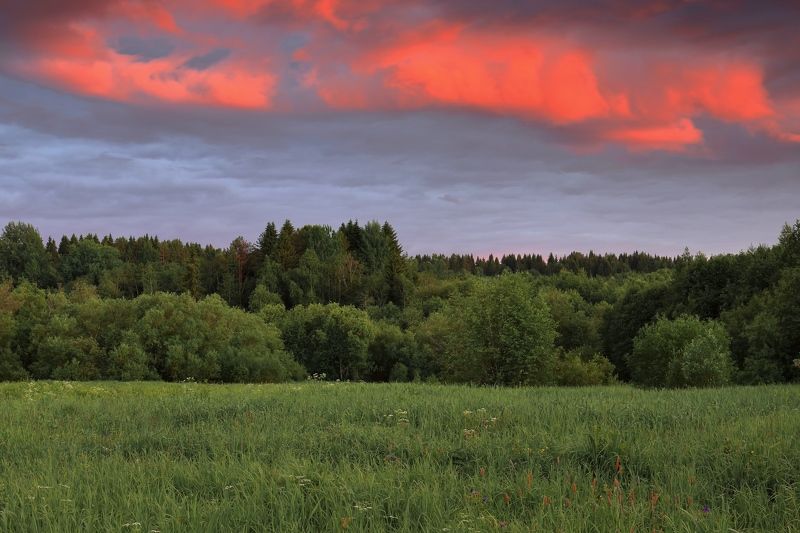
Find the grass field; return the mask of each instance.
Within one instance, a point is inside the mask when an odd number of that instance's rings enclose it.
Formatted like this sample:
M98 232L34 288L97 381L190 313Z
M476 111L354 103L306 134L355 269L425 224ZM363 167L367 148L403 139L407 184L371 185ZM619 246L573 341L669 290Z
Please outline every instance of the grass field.
M179 384L32 382L0 385L0 530L5 531L406 531L800 531L800 388L796 386L676 391L643 391L625 387L570 389L502 389L400 384L309 383L265 386Z

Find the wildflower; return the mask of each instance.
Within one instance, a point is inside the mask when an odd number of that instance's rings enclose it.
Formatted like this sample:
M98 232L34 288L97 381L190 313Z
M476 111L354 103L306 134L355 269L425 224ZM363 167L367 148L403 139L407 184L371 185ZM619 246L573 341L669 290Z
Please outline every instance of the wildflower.
M478 410L477 408L477 413L480 414L486 414L487 410L484 408L479 408Z
M576 494L577 490L577 486L575 482L573 482L571 486L571 492L574 494Z
M527 474L526 479L526 484L528 489L530 489L532 488L533 480L533 474L530 470Z
M659 498L659 494L655 492L652 492L650 496L650 500L651 508L655 508L658 502Z
M474 413L470 410L464 410L463 412L463 416L465 417L469 417Z
M508 526L508 522L503 520L502 520L498 522L499 529L500 528L505 528Z
M472 429L464 429L463 431L464 437L465 439L469 439L475 437L476 435L476 431Z
M565 508L570 508L571 506L571 501L569 498L565 498L564 503Z
M479 474L481 477L485 477L486 475L486 469L483 467L482 466L479 470Z
M710 509L708 505L704 505L702 511L705 515L706 514L710 513Z
M619 456L617 454L615 462L615 471L619 473L621 469L621 460Z
M551 500L550 497L545 495L543 498L543 506L548 506L551 504Z
M508 493L504 493L503 495L503 499L506 505L510 504L511 498L509 494Z

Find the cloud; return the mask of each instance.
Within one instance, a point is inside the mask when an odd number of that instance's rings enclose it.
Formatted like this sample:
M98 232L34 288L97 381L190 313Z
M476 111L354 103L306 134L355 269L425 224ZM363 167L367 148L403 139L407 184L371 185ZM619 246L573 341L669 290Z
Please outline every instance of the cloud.
M111 45L117 53L136 57L140 61L144 62L169 56L175 50L175 45L168 40L163 38L147 39L134 35L127 35L111 41Z
M221 69L199 71L192 69L182 69L183 63L174 58L157 59L144 63L120 54L108 52L95 59L81 60L54 58L42 58L19 67L19 72L77 93L125 102L146 102L150 100L166 102L246 108L265 109L270 106L275 79L270 73L253 71L245 66L233 64Z
M635 127L612 130L608 133L608 139L622 141L638 147L645 148L672 150L681 150L687 145L697 144L703 141L702 132L695 127L690 119L681 119L675 124L664 126L653 126Z
M183 66L190 69L201 71L206 70L229 57L231 53L231 50L223 48L218 48L205 54L192 57L185 62Z
M0 57L0 71L73 93L140 105L181 104L252 109L292 114L363 111L372 113L448 109L513 117L543 126L564 139L578 140L576 151L607 144L620 144L633 150L682 151L706 144L703 118L726 121L781 143L800 143L800 109L793 103L800 90L800 55L784 43L797 40L791 22L800 16L796 3L777 1L766 8L752 0L695 2L672 0L605 0L589 3L573 0L530 2L512 0L490 7L482 0L130 0L59 2L47 0L13 4L0 26L0 46L12 51Z
M639 150L631 152L615 143L578 153L573 148L581 137L561 138L565 130L509 115L479 114L460 109L426 109L389 112L369 111L298 115L279 113L264 115L240 108L132 105L125 102L81 97L0 76L0 165L4 195L0 195L2 217L31 221L46 234L78 233L155 234L226 246L238 233L254 240L267 221L290 218L298 224L322 223L336 226L347 218L391 220L408 252L509 252L564 253L571 250L681 252L684 246L710 253L737 250L758 242L773 242L782 223L795 217L800 184L796 176L800 155L796 148L748 131L728 121L706 117L692 124L703 133L708 150ZM580 125L569 134L581 135Z

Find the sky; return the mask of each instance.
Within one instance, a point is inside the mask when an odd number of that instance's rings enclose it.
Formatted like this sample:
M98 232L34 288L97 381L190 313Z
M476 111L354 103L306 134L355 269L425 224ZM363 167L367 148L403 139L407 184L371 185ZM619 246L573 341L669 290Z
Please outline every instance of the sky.
M19 219L36 225L44 236L87 233L126 235L150 234L224 246L240 235L254 241L268 221L337 225L350 219L390 221L408 253L542 253L646 251L676 256L686 248L715 255L775 241L782 225L800 216L800 1L746 0L237 0L0 0L0 223Z

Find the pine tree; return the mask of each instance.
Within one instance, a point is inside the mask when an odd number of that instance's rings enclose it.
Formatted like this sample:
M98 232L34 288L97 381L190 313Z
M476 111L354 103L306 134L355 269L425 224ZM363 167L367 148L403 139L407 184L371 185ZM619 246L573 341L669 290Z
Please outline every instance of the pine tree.
M395 231L389 223L385 222L382 228L383 233L387 240L389 251L385 269L386 282L388 286L388 293L389 301L399 306L404 306L406 297L405 292L404 273L405 275L405 261L403 257L403 252Z
M264 230L259 237L257 244L257 246L262 258L268 257L272 258L276 251L278 243L278 235L275 224L274 222L269 222Z
M288 270L297 266L299 260L298 251L296 245L296 233L291 222L287 218L282 227L277 242L277 258L284 270Z

